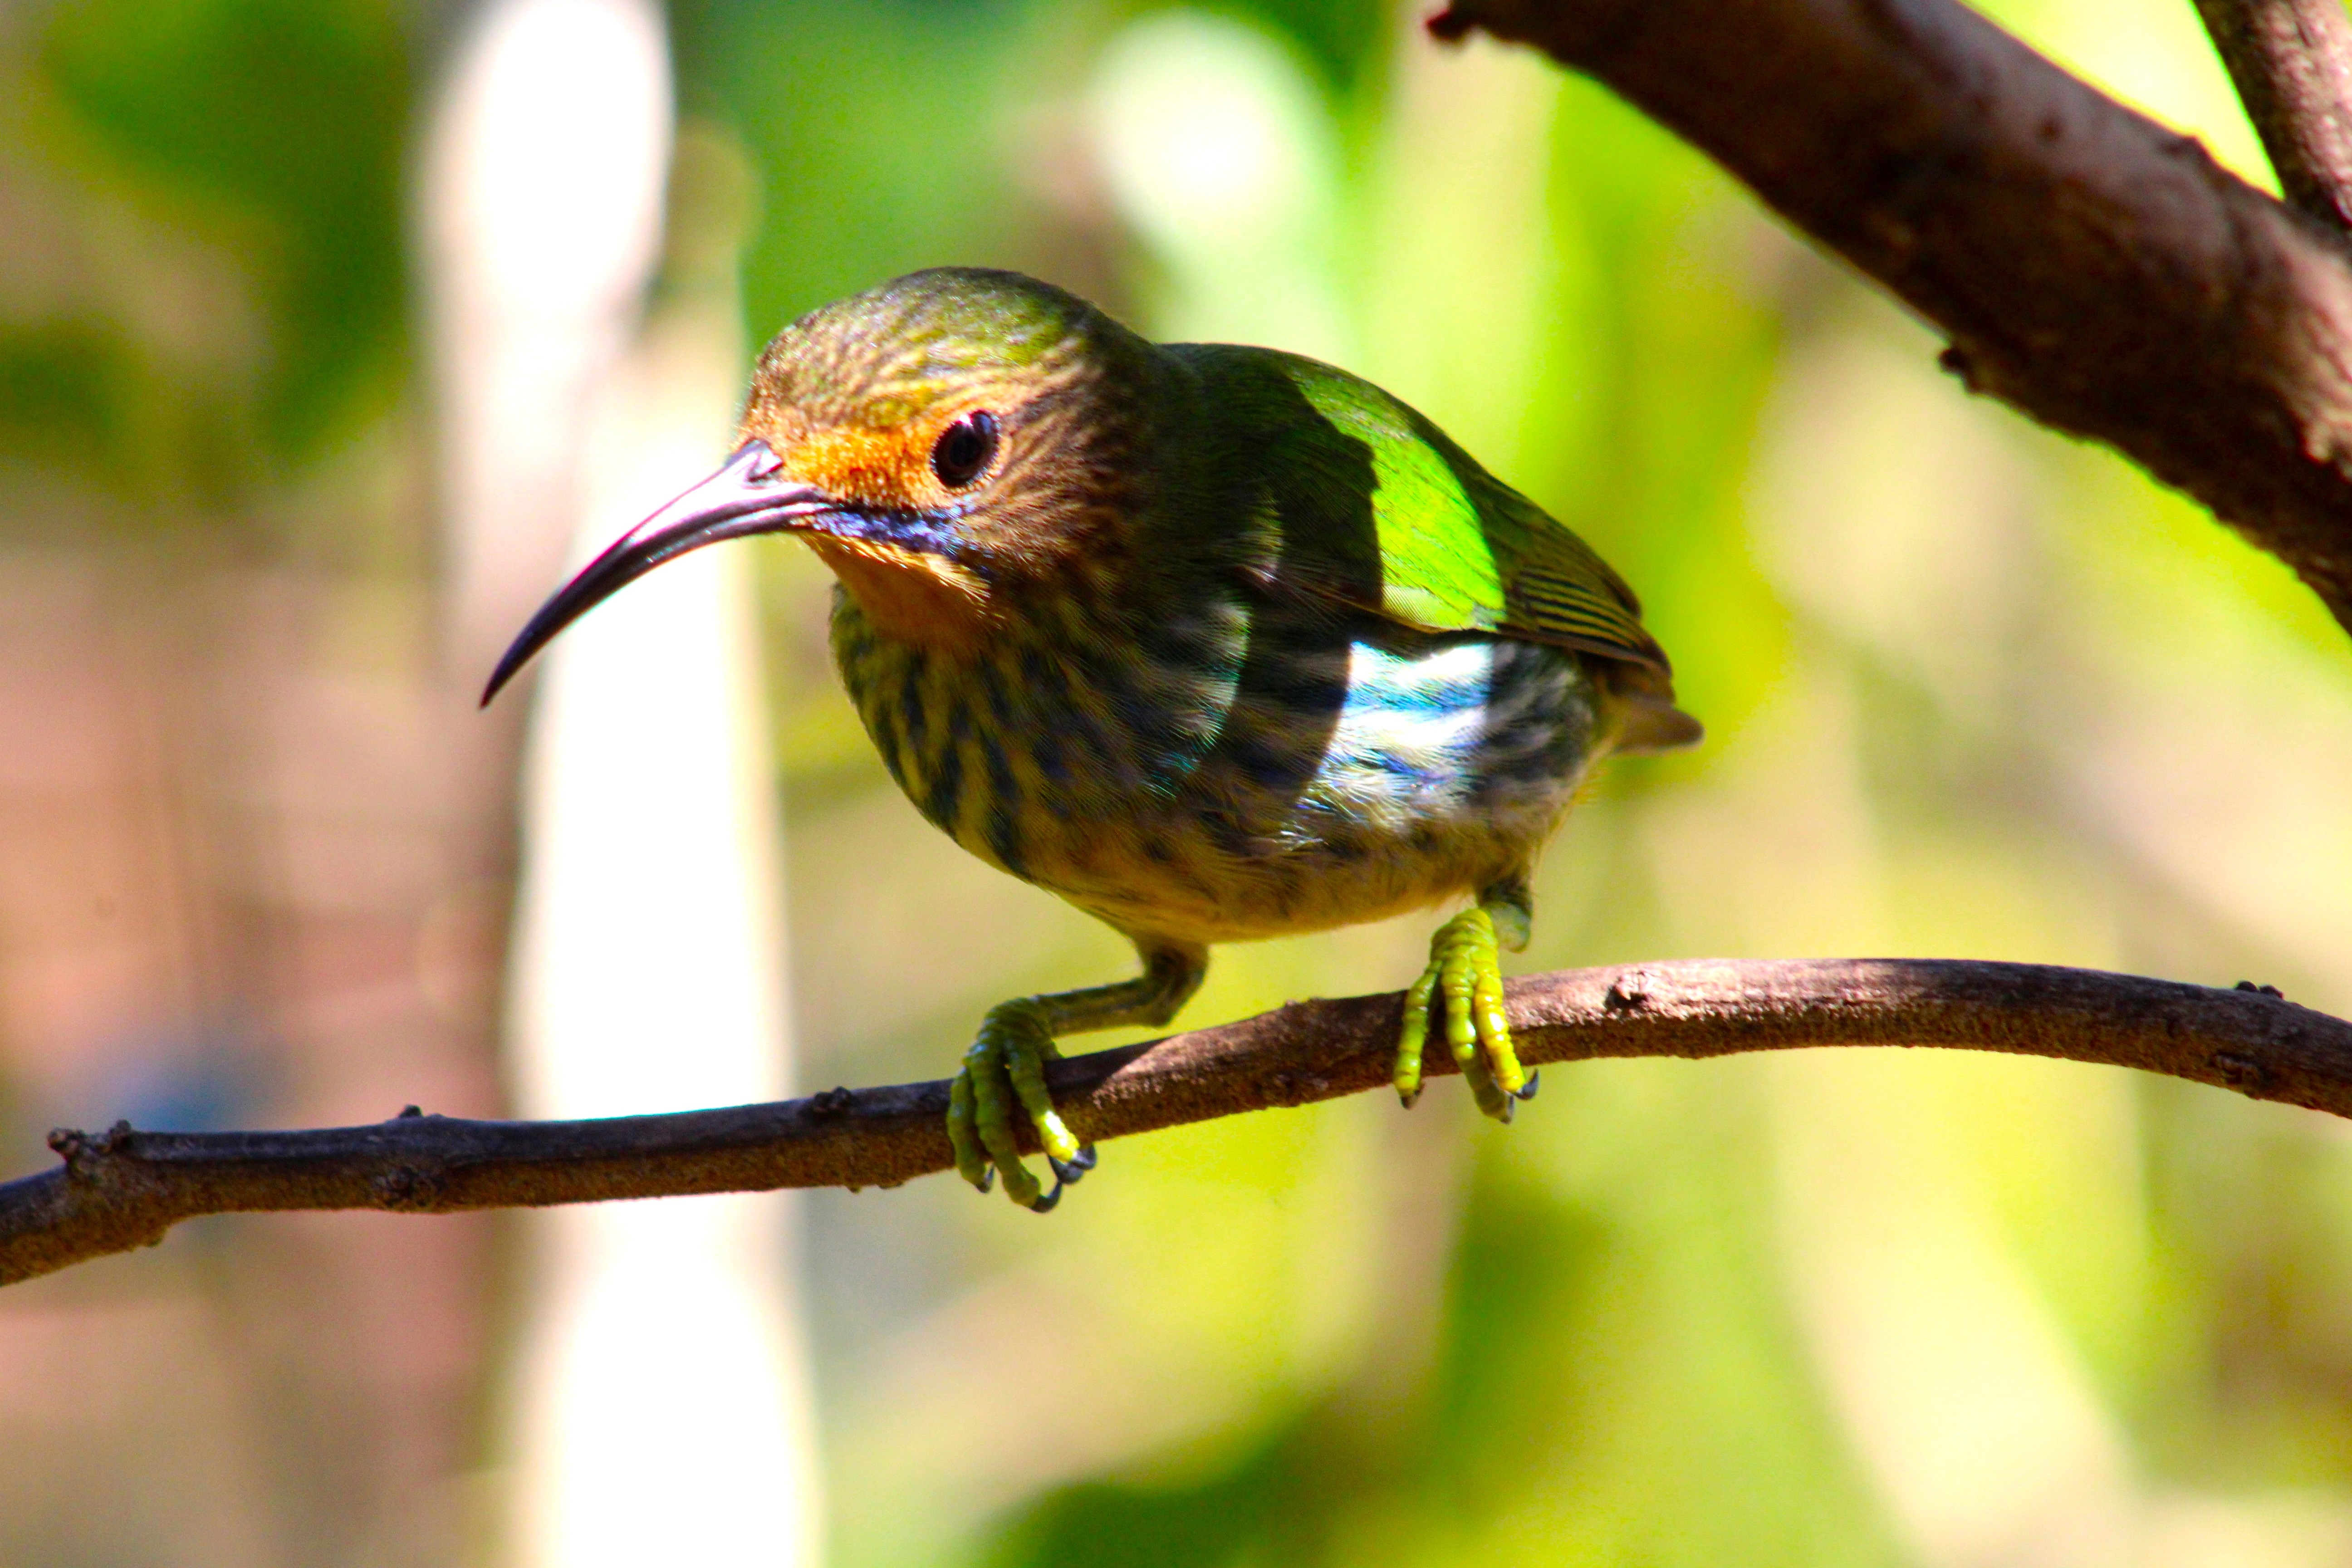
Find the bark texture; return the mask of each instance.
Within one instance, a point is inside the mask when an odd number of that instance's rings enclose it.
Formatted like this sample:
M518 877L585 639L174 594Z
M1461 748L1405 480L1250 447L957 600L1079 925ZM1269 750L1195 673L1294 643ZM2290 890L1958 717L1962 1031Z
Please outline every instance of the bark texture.
M62 1167L0 1185L0 1284L159 1241L173 1224L199 1215L257 1210L373 1209L416 1214L786 1187L893 1185L950 1166L945 1080L683 1113L572 1122L494 1122L413 1114L355 1129L193 1134L130 1130L52 1134ZM2352 1025L2252 989L2230 990L2076 969L1965 960L1682 961L1548 973L1512 982L1507 1006L1523 1059L1534 1064L1639 1056L1699 1058L1748 1051L1832 1046L1935 1046L2045 1056L2163 1073L2251 1095L2352 1116ZM1064 1060L1051 1071L1057 1104L1082 1138L1108 1139L1242 1112L1321 1100L1387 1086L1402 999L1391 994L1299 1003L1241 1022ZM1455 1070L1437 1050L1431 1075Z
M2342 0L2196 0L2198 9L2289 199L2296 207L2340 229L2352 229L2352 20Z

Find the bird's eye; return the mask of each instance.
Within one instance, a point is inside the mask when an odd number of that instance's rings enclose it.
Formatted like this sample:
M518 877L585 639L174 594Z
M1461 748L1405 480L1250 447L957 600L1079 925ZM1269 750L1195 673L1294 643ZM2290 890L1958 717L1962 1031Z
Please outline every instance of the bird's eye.
M958 419L942 432L934 446L930 460L932 469L941 483L953 489L971 484L988 467L998 447L998 423L992 415L985 411L975 411Z

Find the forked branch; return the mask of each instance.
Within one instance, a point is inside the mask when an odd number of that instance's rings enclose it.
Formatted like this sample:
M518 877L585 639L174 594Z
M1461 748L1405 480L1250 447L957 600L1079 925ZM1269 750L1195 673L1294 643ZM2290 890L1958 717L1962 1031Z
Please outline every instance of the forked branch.
M2352 249L2337 232L2290 209L2218 166L2202 147L2078 80L1957 0L1460 0L1430 25L1443 37L1481 27L1593 77L1721 163L1790 222L1877 281L1950 337L1945 362L1972 386L2057 429L2105 442L2200 500L2290 565L2352 629Z
M2298 208L2340 229L2352 230L2352 17L2342 0L2196 0L2196 5L2288 197Z
M52 1135L63 1167L0 1186L0 1284L159 1241L172 1225L201 1214L366 1208L417 1214L790 1187L893 1185L949 1166L943 1081L677 1114L569 1122L489 1122L412 1114L362 1128L196 1134L131 1131ZM1935 1046L2044 1056L2163 1073L2252 1095L2352 1116L2352 1025L2250 989L2227 990L2084 970L1971 961L1828 960L1769 962L1690 961L1544 973L1512 982L1507 1007L1523 1059L1538 1064L1613 1057L1706 1058L1747 1051L1833 1046ZM1401 1009L1392 994L1295 1004L1241 1022L1062 1061L1051 1074L1057 1103L1081 1136L1103 1140L1243 1112L1327 1100L1386 1086ZM1437 1052L1431 1072L1454 1071Z

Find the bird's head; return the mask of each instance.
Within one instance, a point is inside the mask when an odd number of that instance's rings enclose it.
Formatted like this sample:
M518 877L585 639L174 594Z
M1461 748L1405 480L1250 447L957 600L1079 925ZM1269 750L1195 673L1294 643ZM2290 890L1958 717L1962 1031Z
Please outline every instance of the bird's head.
M591 606L660 564L701 545L761 532L793 532L813 545L881 629L911 642L962 646L1018 608L1024 595L1055 584L1110 549L1150 468L1155 384L1164 370L1152 346L1080 299L1037 280L1002 271L944 268L911 275L812 311L780 332L760 357L733 453L719 469L614 542L542 606L505 654L484 695L485 703L543 646Z

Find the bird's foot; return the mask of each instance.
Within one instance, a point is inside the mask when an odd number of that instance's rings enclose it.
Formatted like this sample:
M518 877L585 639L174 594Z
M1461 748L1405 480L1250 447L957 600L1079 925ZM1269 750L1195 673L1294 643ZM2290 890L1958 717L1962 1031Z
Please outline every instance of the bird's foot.
M958 1172L979 1191L986 1193L1001 1174L1008 1198L1033 1212L1046 1213L1058 1203L1064 1187L1076 1182L1097 1163L1093 1146L1080 1144L1053 1107L1045 1080L1045 1064L1058 1056L1046 1012L1034 998L1003 1003L988 1012L952 1085L947 1123ZM1019 1157L1013 1120L1016 1104L1031 1119L1056 1182L1046 1193Z
M1392 1081L1403 1103L1410 1108L1421 1094L1424 1047L1433 1027L1440 1032L1468 1083L1482 1112L1508 1122L1517 1101L1534 1097L1538 1079L1523 1069L1515 1053L1504 1011L1497 934L1491 912L1475 906L1449 920L1433 937L1429 966L1407 993Z

